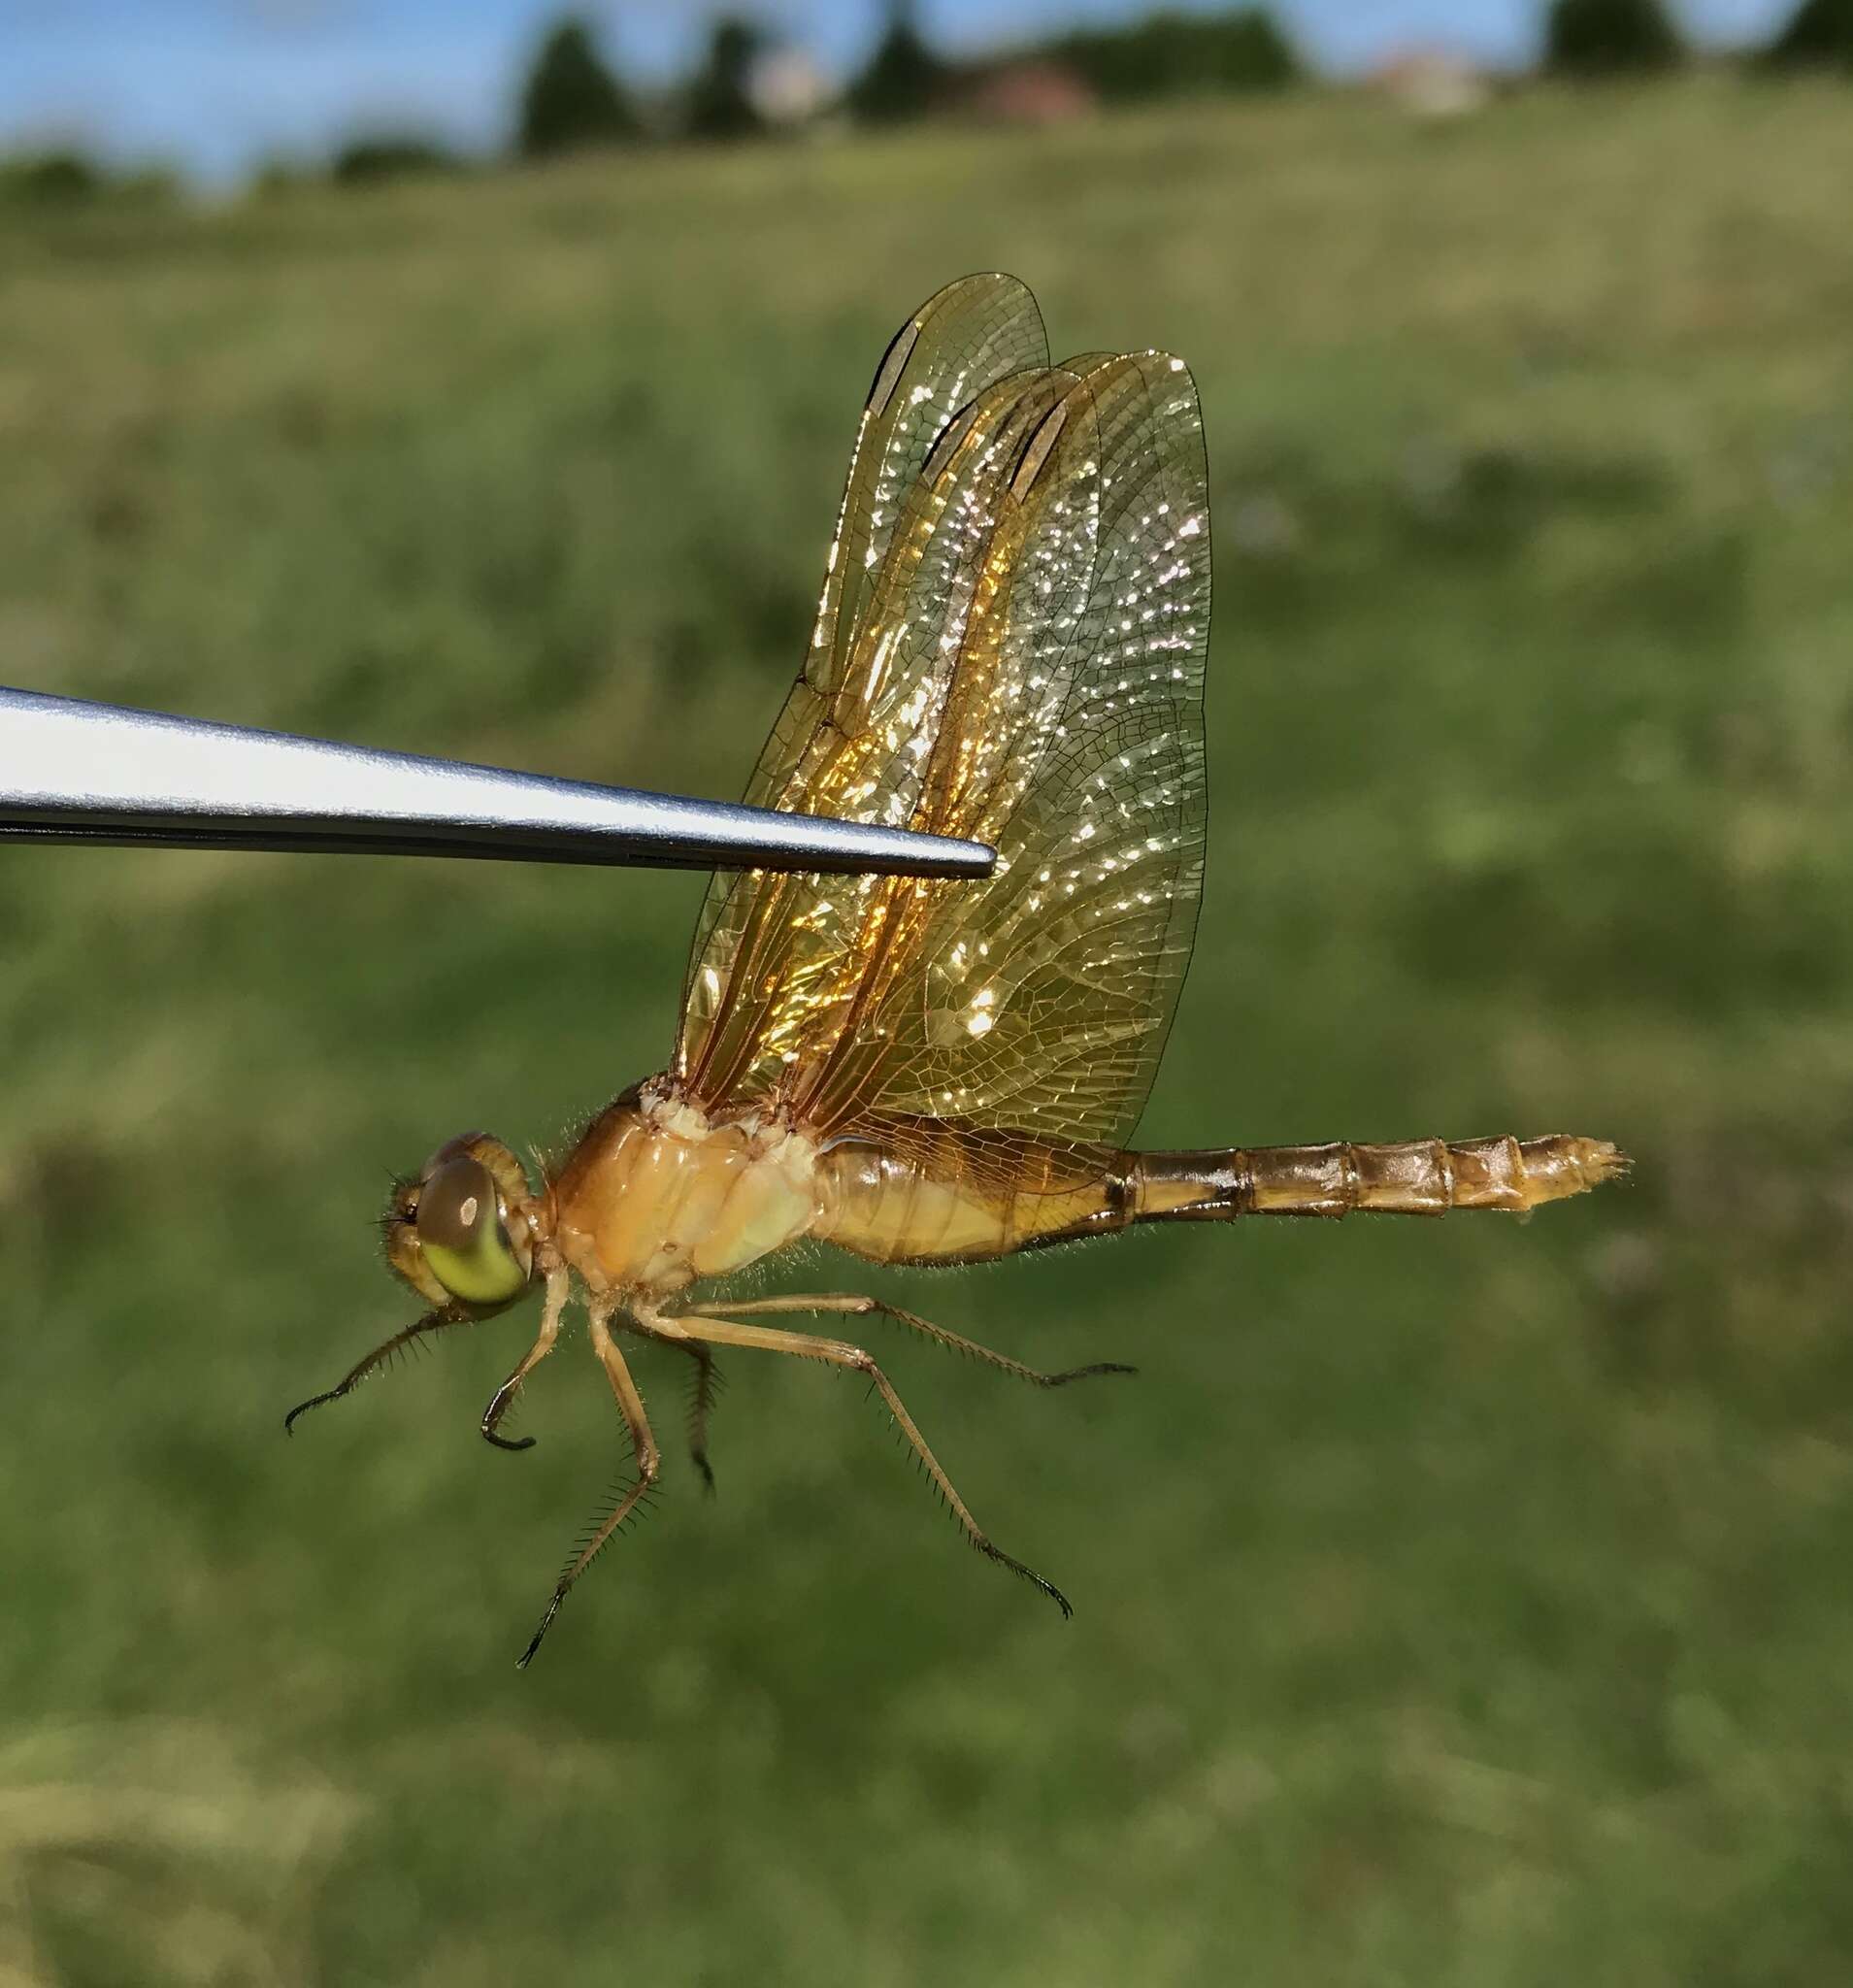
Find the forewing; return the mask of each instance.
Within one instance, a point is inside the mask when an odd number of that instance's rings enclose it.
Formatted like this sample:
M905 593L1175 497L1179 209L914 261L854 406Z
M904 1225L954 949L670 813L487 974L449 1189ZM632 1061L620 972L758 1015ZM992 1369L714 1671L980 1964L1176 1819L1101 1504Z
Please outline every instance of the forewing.
M958 743L944 722L955 704L968 622L981 594L999 496L1035 425L1072 383L1071 377L1046 368L1010 377L988 387L941 438L904 505L848 665L845 682L809 728L787 804L857 821L924 825L946 812L941 761ZM678 1073L695 1101L708 1105L781 1091L788 1102L814 1088L858 1008L879 978L909 959L908 935L931 899L903 878L752 875L725 894L692 962Z
M803 739L840 699L844 705L831 714L853 723L854 686L845 682L852 651L867 623L897 521L935 445L956 416L995 382L1010 375L1048 367L1047 340L1038 307L1026 286L1007 274L980 274L963 279L939 291L895 334L877 370L861 418L827 564L810 652L791 699L768 742L745 798L756 805L800 807L790 791Z
M815 792L837 741L867 731L889 677L871 677L867 660L877 645L869 638L898 516L914 492L929 454L954 417L984 390L1011 374L1047 369L1046 338L1032 295L1015 278L994 273L965 278L937 293L898 330L878 364L858 429L807 658L745 793L747 803L804 812L842 812ZM703 1068L708 1039L724 1018L745 1023L739 1011L767 996L763 979L750 988L730 973L743 930L769 914L768 895L784 908L790 895L774 878L751 875L715 878L705 902L690 960L677 1067L685 1075ZM864 819L886 818L876 796ZM915 601L914 613L932 613L932 604ZM859 646L866 661L850 671Z

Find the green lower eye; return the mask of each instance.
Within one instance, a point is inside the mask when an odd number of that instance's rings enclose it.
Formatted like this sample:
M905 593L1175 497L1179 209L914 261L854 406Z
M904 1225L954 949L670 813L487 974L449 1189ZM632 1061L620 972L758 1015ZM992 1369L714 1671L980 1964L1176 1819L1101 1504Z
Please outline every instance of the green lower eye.
M472 1304L499 1303L516 1295L529 1280L501 1224L494 1178L480 1161L461 1155L443 1163L421 1186L416 1216L417 1239L424 1258L446 1288L458 1298Z

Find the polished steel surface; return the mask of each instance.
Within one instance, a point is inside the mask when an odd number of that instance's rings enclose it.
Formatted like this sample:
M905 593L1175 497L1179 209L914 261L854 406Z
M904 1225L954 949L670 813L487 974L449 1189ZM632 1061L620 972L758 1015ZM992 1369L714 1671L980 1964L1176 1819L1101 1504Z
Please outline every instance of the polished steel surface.
M983 878L992 868L993 851L978 844L821 817L595 784L142 711L0 686L0 841L175 845L500 858L543 862Z

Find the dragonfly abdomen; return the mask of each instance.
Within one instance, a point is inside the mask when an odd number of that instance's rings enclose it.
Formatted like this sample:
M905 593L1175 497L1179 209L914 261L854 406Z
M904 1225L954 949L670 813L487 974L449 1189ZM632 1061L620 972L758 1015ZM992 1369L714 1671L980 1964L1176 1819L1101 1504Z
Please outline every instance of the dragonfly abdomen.
M1626 1160L1610 1143L1564 1134L1526 1141L1501 1137L1450 1143L1439 1140L1142 1153L1102 1146L1059 1146L1028 1137L919 1120L896 1121L894 1143L866 1138L839 1143L819 1157L821 1219L811 1233L881 1263L968 1263L1112 1233L1144 1221L1227 1220L1256 1214L1338 1217L1356 1211L1438 1215L1459 1209L1519 1213L1592 1187L1625 1171Z
M1136 1206L1133 1220L1215 1220L1252 1214L1338 1217L1356 1211L1439 1215L1457 1209L1487 1209L1522 1214L1540 1205L1585 1191L1626 1171L1627 1160L1611 1143L1567 1134L1521 1141L1506 1135L1458 1143L1432 1140L1372 1144L1346 1142L1313 1145L1129 1155Z

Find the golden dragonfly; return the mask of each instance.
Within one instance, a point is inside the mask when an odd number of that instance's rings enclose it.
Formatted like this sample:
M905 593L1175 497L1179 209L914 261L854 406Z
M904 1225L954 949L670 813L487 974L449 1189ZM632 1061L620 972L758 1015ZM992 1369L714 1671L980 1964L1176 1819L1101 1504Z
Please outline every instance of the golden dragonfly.
M1190 372L1165 352L1088 353L1052 366L1038 307L1023 283L994 273L953 282L910 317L883 353L861 416L809 650L745 796L752 804L980 840L998 850L986 881L754 873L713 878L699 919L671 1066L616 1096L536 1186L508 1145L480 1132L450 1141L393 1191L384 1221L388 1264L431 1308L289 1417L347 1394L414 1341L499 1313L541 1285L539 1333L481 1416L489 1442L522 1448L500 1429L525 1379L553 1347L576 1287L634 1452L635 1475L564 1568L521 1664L529 1662L572 1586L658 1481L661 1454L617 1334L674 1345L693 1362L692 1449L703 1477L716 1347L793 1354L864 1374L973 1545L1070 1608L1054 1585L996 1545L960 1498L882 1368L859 1343L786 1328L788 1318L881 1316L1042 1388L1127 1369L1111 1363L1043 1374L874 1296L847 1292L713 1300L699 1288L808 1239L877 1264L969 1264L1150 1222L1484 1209L1519 1213L1613 1177L1627 1163L1611 1143L1569 1135L1139 1153L1128 1148L1161 1055L1192 947L1206 843L1204 683L1210 613L1210 539L1203 426Z

